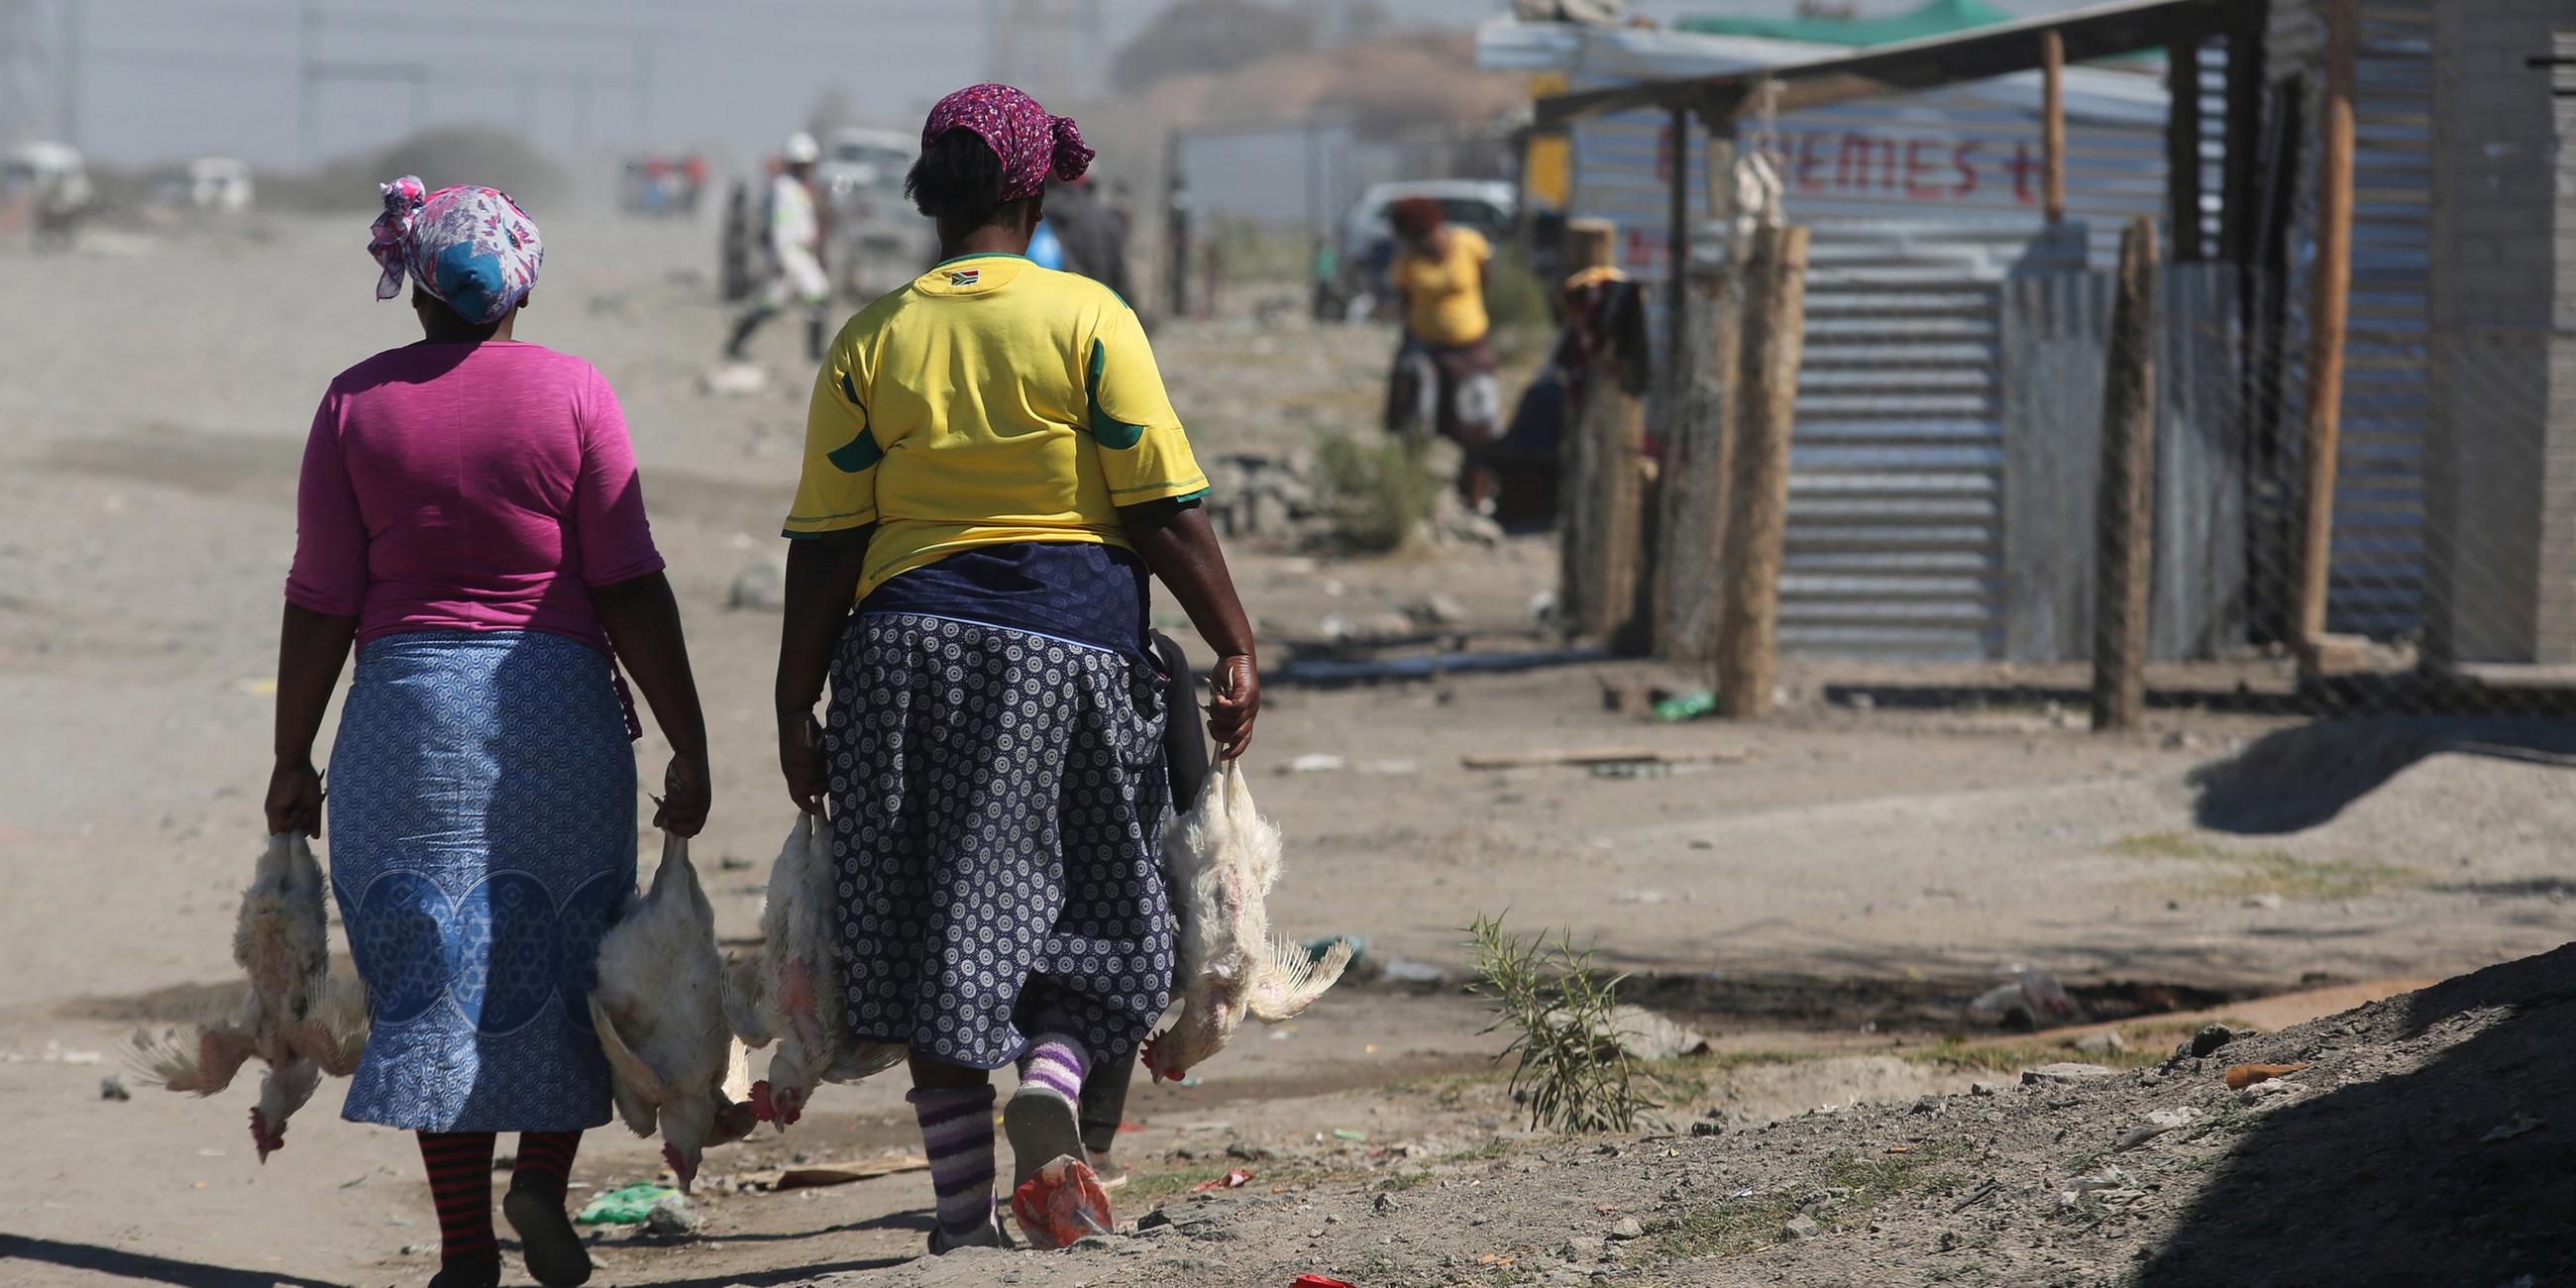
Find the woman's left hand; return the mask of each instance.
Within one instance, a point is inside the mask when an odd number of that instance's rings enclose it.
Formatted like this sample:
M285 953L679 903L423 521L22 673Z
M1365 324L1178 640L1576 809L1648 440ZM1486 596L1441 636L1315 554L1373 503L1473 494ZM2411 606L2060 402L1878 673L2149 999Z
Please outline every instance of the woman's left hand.
M782 771L791 800L803 813L819 818L825 815L824 800L828 784L824 732L820 723L809 711L781 715L779 727L780 758Z
M297 834L317 839L320 833L324 792L321 774L308 759L276 762L263 806L270 835Z
M711 804L711 776L708 759L704 752L674 753L666 770L665 791L654 819L656 827L681 837L693 837L703 829Z

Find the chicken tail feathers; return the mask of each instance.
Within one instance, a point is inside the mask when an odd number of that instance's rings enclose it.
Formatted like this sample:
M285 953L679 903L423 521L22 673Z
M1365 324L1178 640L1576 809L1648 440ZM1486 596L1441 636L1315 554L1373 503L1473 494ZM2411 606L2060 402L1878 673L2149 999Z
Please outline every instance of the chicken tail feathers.
M1246 999L1249 1014L1265 1023L1277 1023L1299 1016L1337 982L1353 958L1354 946L1346 940L1335 943L1320 959L1311 957L1302 946L1285 940L1274 940L1256 966Z
M126 1059L141 1080L172 1091L204 1097L226 1090L253 1052L248 1035L229 1023L171 1028L158 1033L139 1029L130 1039Z

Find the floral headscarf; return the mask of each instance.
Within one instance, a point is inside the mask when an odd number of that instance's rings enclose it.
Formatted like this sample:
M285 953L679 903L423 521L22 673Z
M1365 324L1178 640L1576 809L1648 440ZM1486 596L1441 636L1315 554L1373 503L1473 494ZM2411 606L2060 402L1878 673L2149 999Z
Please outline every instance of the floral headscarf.
M469 322L488 324L500 320L523 299L536 280L544 255L536 224L504 193L488 187L452 186L424 196L422 180L407 176L381 185L385 211L373 222L370 252L383 269L375 296L380 300L396 297L407 274L422 288Z
M1096 153L1085 145L1073 119L1051 115L1027 93L1006 84L984 83L956 91L940 101L930 113L923 131L924 148L951 130L965 127L980 136L1002 162L1004 177L1001 199L1008 202L1038 195L1050 176L1067 183L1082 177Z

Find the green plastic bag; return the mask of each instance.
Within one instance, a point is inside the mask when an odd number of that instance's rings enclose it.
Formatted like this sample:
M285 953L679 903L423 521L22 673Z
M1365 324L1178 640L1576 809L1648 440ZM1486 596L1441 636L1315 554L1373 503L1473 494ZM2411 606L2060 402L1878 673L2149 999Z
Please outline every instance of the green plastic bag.
M639 1225L645 1223L654 1206L666 1198L676 1195L679 1191L647 1183L642 1183L603 1193L586 1205L574 1218L579 1224Z

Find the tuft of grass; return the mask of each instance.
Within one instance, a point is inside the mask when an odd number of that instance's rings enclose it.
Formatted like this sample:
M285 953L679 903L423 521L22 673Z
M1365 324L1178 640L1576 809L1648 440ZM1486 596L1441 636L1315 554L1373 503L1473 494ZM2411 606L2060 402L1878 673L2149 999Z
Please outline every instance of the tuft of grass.
M2143 1041L2132 1041L2128 1051L2079 1052L2072 1042L2013 1044L1967 1043L1954 1038L1946 1038L1930 1046L1900 1050L1896 1054L1909 1061L1955 1072L2010 1074L2049 1063L2068 1061L2099 1064L2114 1069L2137 1069L2161 1064L2169 1053Z
M1253 1173L1255 1178L1240 1191L1218 1191L1222 1194L1263 1191L1272 1186L1308 1184L1332 1178L1332 1174L1312 1167L1275 1161L1259 1163L1234 1162L1222 1167L1190 1166L1150 1172L1141 1167L1132 1172L1130 1181L1118 1192L1120 1206L1134 1205L1138 1210L1147 1210L1165 1200L1184 1199L1196 1191L1197 1186L1223 1177L1237 1166Z
M1316 463L1326 491L1324 500L1333 540L1342 548L1365 553L1388 553L1402 547L1432 516L1441 484L1424 467L1422 444L1394 437L1367 444L1346 433L1326 433L1317 440Z
M1546 331L1555 323L1551 289L1534 270L1526 257L1515 246L1494 256L1485 300L1492 328L1499 331Z
M1524 941L1506 932L1499 918L1479 917L1470 928L1477 970L1469 991L1485 999L1497 1016L1486 1032L1511 1030L1516 1034L1501 1055L1516 1058L1509 1085L1530 1107L1530 1126L1572 1133L1636 1130L1664 1105L1651 1094L1654 1078L1644 1063L1621 1050L1615 1038L1616 989L1626 976L1601 977L1592 968L1594 949L1576 950L1567 931L1551 946L1543 934Z
M1966 1176L1955 1167L1975 1154L1974 1146L1953 1139L1915 1146L1907 1154L1871 1156L1843 1152L1830 1158L1812 1185L1788 1192L1755 1195L1701 1207L1663 1224L1657 1235L1655 1250L1670 1260L1744 1256L1774 1244L1784 1223L1804 1209L1815 1190L1837 1188L1848 1191L1844 1197L1812 1214L1827 1229L1841 1229L1859 1222L1870 1210L1896 1197L1957 1186Z
M2276 847L2241 850L2220 845L2188 833L2168 831L2126 837L2108 847L2116 857L2160 861L2189 861L2216 866L2217 871L2190 886L2193 892L2216 897L2242 898L2266 894L2288 899L2319 900L2357 897L2381 890L2422 884L2423 874L2401 866L2373 861L2341 860L2303 861Z

